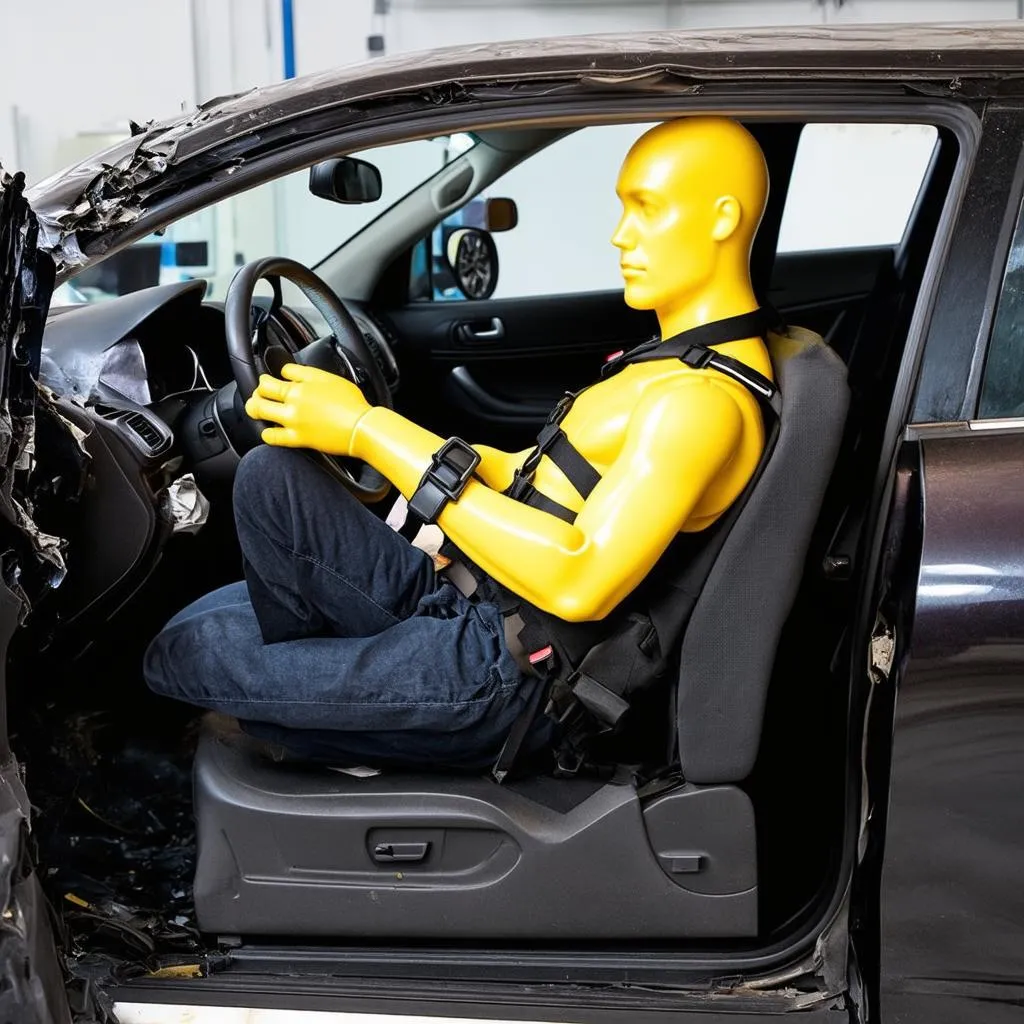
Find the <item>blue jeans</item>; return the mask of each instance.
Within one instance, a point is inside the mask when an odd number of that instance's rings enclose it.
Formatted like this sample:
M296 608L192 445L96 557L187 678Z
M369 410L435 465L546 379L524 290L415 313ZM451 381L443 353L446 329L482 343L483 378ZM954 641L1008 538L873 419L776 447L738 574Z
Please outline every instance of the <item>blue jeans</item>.
M250 733L281 743L300 756L374 764L469 768L490 766L540 680L524 675L505 645L502 615L494 604L471 602L434 572L433 561L378 519L305 453L261 445L242 458L235 481L234 508L246 580L208 594L174 616L148 648L143 665L147 684L157 693L238 717ZM551 739L551 727L538 720L527 747L537 748Z

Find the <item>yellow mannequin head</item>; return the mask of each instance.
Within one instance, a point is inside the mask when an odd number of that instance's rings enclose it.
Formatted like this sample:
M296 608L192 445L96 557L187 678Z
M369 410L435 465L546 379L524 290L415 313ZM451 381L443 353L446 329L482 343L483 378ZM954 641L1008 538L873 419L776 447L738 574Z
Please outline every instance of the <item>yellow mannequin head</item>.
M693 117L663 123L646 132L629 150L621 169L616 189L624 210L611 242L620 250L620 263L625 284L625 301L633 308L655 310L664 338L697 325L749 311L757 307L749 279L750 249L767 199L768 177L764 157L754 138L737 122L719 117Z

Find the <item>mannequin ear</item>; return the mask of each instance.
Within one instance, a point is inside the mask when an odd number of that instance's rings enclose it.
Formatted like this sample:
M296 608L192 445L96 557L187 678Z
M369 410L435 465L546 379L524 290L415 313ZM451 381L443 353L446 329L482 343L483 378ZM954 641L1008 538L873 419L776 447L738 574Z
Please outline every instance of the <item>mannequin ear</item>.
M716 241L724 241L732 235L740 223L742 216L742 208L738 200L733 195L727 195L716 200L714 208L714 216L712 232L712 238Z

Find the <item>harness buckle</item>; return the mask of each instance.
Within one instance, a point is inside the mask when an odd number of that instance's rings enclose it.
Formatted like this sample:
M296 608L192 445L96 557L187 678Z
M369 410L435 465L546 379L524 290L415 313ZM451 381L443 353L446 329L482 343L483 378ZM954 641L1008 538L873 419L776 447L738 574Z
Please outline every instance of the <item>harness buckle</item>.
M570 392L566 392L556 403L548 417L547 424L550 426L558 425L562 422L574 403L576 395Z
M459 437L451 437L432 455L430 464L409 501L408 507L426 523L434 523L442 510L451 501L457 501L481 461L479 453Z

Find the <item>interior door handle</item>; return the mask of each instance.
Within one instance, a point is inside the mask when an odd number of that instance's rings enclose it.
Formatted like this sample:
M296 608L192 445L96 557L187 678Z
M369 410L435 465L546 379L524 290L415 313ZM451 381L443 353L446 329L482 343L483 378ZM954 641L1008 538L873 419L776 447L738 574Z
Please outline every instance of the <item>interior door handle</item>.
M497 317L490 317L489 326L481 327L483 321L463 322L458 325L457 332L461 339L468 342L488 342L497 340L504 337L505 331L503 321Z

